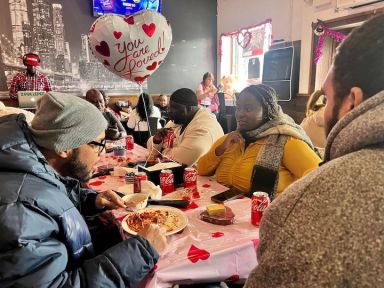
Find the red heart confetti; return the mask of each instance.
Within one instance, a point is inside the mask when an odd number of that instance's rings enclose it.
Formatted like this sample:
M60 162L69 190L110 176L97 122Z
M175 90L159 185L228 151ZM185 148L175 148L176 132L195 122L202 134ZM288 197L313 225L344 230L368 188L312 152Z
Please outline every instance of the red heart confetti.
M218 238L224 236L224 233L222 232L214 232L210 235L214 238Z
M182 196L182 200L190 200L190 197L186 195L184 196Z
M257 248L259 244L259 239L253 239L252 241L255 249L257 249Z
M154 62L150 65L145 68L150 71L155 70L157 66L157 62L156 61Z
M225 281L230 282L235 282L239 281L240 278L239 275L236 274L231 276L226 279L225 280Z
M189 260L193 263L195 263L199 261L200 260L206 260L210 257L210 253L207 251L199 248L193 245L191 245L187 255Z
M208 188L212 185L206 184L202 185L203 188Z
M200 193L198 192L194 192L193 194L193 198L197 198L196 199L200 198Z
M91 33L95 31L95 24L93 24L90 29L90 31Z
M145 81L150 75L146 75L142 77L139 76L134 78L134 82L135 81L140 83Z
M190 209L195 209L199 207L198 204L193 201L191 202L190 203L187 208Z
M156 29L156 25L153 23L152 23L148 25L147 24L143 24L142 27L143 31L151 38L154 33Z
M104 60L103 64L106 66L110 66L110 63L106 60Z
M163 62L164 61L158 61L158 65L161 65Z
M133 25L134 23L134 17L132 16L128 16L130 17L126 17L125 16L124 21L130 25Z
M104 176L101 176L97 178L100 180L104 180L108 177Z
M118 39L122 36L122 32L114 31L113 33L115 38Z
M91 186L99 186L103 184L105 182L103 181L95 181L88 184Z
M96 45L95 48L97 52L106 57L109 57L110 55L110 50L108 45L107 42L103 41L102 42L101 40L100 45Z

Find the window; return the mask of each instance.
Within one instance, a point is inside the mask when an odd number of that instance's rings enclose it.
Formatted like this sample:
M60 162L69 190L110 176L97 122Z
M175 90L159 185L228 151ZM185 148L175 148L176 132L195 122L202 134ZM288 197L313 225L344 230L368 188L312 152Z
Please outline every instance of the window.
M234 89L238 91L242 90L246 85L261 83L262 72L263 68L264 53L267 52L271 44L272 30L271 20L266 20L266 21L258 25L252 27L244 28L238 31L222 34L220 37L219 50L221 67L220 72L220 77L231 77L236 80L234 84Z

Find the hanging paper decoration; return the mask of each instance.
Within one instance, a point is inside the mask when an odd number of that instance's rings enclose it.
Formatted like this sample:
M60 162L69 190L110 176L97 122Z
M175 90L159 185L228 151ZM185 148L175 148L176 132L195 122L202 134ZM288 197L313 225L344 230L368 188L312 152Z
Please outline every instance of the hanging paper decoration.
M333 31L327 28L324 23L320 20L319 19L317 23L312 23L312 27L315 35L319 37L314 58L314 62L316 65L319 61L322 55L322 50L326 37L330 37L334 39L336 42L340 42L344 40L344 39L348 36L339 32Z

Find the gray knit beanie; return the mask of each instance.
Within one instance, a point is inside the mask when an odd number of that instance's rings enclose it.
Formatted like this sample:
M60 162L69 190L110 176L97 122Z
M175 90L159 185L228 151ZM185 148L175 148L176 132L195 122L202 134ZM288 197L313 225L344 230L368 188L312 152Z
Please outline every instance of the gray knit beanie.
M107 127L107 122L103 115L95 106L79 97L57 92L47 92L37 103L37 110L30 128L34 141L40 146L58 152L76 148L95 140Z

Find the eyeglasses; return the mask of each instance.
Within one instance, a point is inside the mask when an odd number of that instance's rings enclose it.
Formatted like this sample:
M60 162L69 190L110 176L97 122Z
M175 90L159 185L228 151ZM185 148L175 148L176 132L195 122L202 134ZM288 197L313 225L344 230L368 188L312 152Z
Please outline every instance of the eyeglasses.
M102 152L105 148L106 143L106 139L104 139L100 142L94 141L89 142L88 145L94 145L98 147L98 152L99 154L102 153Z

